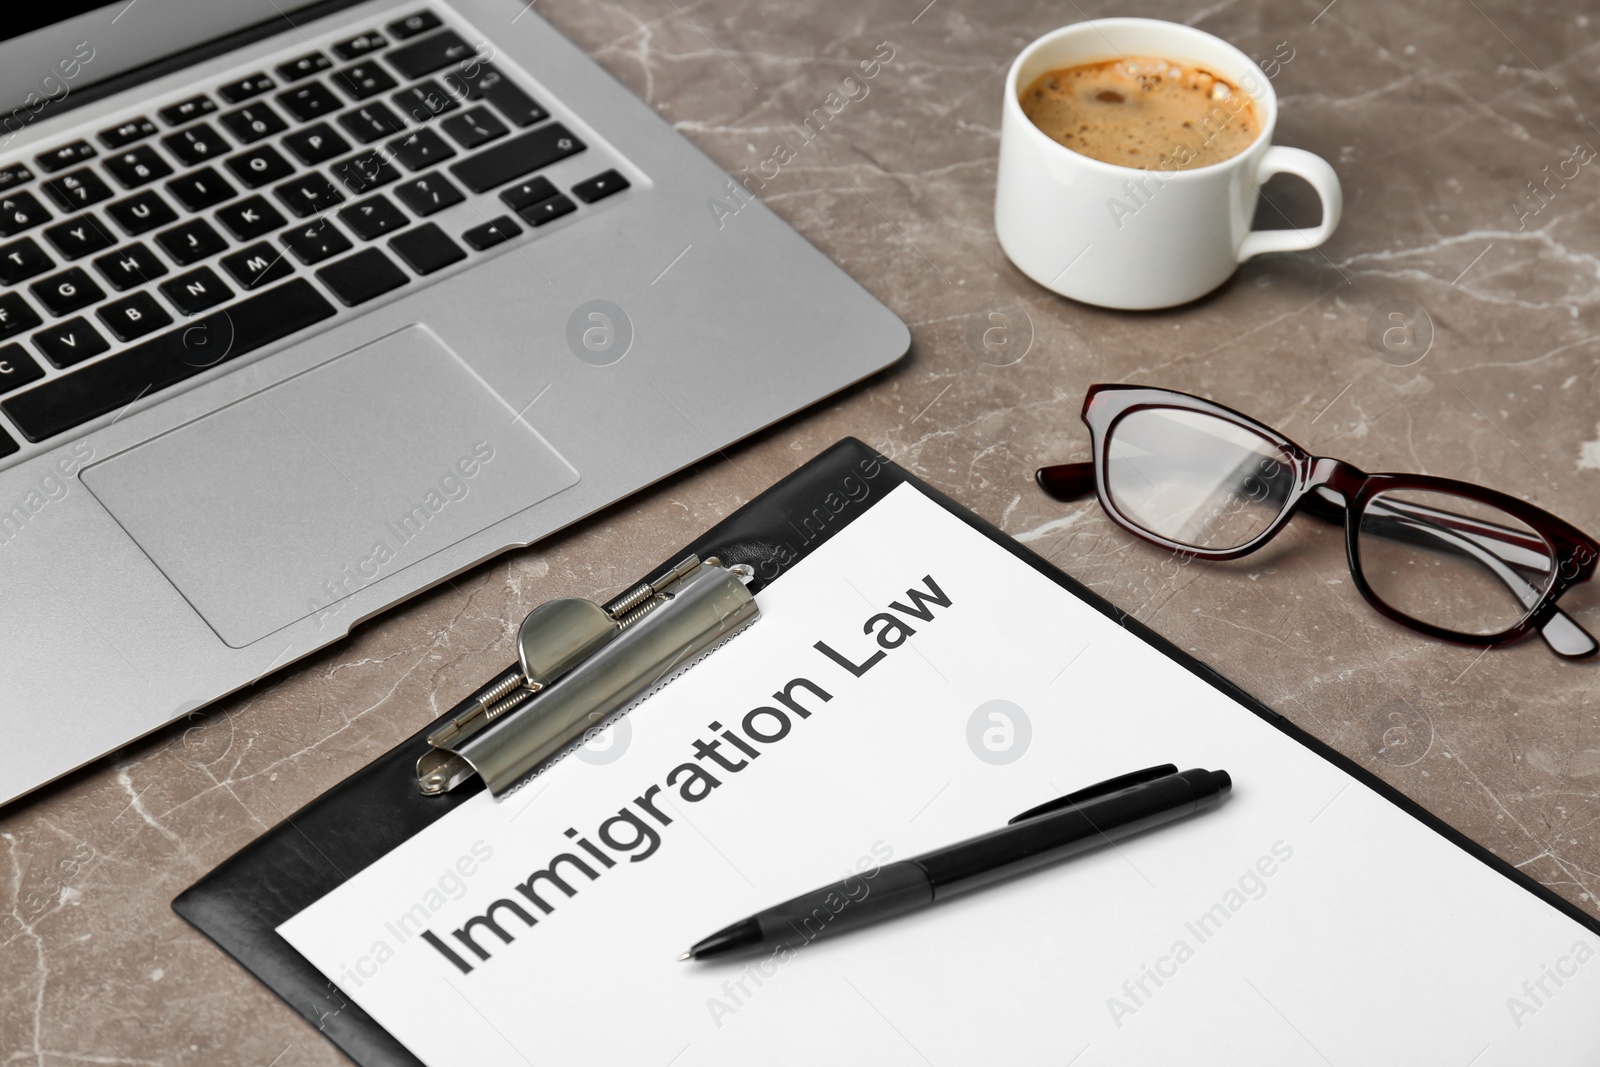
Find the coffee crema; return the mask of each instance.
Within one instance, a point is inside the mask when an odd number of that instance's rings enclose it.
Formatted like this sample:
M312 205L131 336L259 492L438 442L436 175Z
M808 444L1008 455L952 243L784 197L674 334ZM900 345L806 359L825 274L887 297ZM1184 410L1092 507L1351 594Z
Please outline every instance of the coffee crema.
M1255 142L1262 129L1251 98L1231 83L1203 69L1153 57L1126 57L1052 70L1037 77L1018 99L1026 116L1045 134L1073 151L1107 163L1138 169L1166 171L1202 168L1237 156Z

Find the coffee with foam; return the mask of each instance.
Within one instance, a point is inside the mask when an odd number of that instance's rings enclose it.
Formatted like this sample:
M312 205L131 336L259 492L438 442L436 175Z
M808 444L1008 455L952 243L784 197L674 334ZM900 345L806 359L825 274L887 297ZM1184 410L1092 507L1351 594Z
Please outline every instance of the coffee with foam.
M1067 148L1100 161L1132 168L1165 171L1194 169L1220 163L1245 151L1261 134L1261 123L1249 95L1207 70L1159 58L1125 57L1049 71L1035 79L1019 96L1023 112L1044 133Z

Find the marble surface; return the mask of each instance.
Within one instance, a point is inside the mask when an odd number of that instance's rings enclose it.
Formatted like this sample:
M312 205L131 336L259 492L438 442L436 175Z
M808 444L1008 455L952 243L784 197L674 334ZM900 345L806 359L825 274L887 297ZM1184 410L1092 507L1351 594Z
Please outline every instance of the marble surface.
M1131 380L1211 395L1369 470L1409 470L1483 481L1600 531L1600 172L1565 161L1600 139L1582 106L1600 87L1600 22L1577 3L1193 0L1039 3L694 0L542 1L537 9L730 171L759 162L859 59L889 41L894 60L763 192L767 203L911 325L913 354L893 370L545 543L481 567L199 717L137 744L0 814L0 1063L51 1066L87 1063L293 1065L343 1062L332 1046L168 909L173 896L262 831L423 725L441 710L434 694L463 694L505 663L512 630L533 604L557 595L607 598L675 547L844 434L855 434L994 522L1586 912L1600 913L1600 713L1595 665L1561 662L1536 640L1491 653L1434 642L1384 622L1353 591L1335 530L1297 521L1271 549L1238 564L1178 566L1116 529L1093 502L1063 506L1043 498L1029 478L1039 463L1087 457L1088 437L1076 416L1087 384ZM1071 304L1031 284L1002 256L991 227L1000 90L1006 64L1028 40L1065 22L1135 13L1188 22L1223 36L1266 64L1283 102L1277 141L1320 153L1337 167L1347 198L1342 228L1321 251L1256 259L1213 296L1175 311L1127 315ZM1425 310L1412 350L1393 352L1368 337L1392 300ZM997 302L1028 350L1010 365L969 338ZM1305 187L1275 179L1260 222L1314 219L1315 202ZM1589 588L1564 601L1583 624L1600 631L1600 591Z

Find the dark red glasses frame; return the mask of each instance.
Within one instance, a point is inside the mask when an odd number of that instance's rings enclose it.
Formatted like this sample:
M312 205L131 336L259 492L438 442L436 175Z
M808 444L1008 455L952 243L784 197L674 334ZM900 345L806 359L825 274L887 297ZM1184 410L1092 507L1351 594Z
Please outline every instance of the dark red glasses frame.
M1097 384L1089 388L1081 414L1093 437L1094 460L1040 468L1035 475L1042 489L1057 500L1070 501L1095 493L1110 518L1143 540L1183 555L1212 560L1230 560L1252 553L1276 535L1299 510L1345 528L1347 557L1354 584L1370 605L1389 619L1430 636L1472 645L1491 646L1510 642L1537 630L1556 654L1578 658L1600 652L1600 643L1555 605L1566 590L1593 577L1600 554L1600 542L1553 514L1507 494L1466 482L1423 475L1365 472L1341 460L1313 455L1275 430L1222 405L1180 392L1130 385ZM1121 512L1106 487L1107 443L1118 420L1135 411L1152 408L1202 412L1257 434L1277 447L1278 461L1291 475L1278 515L1261 533L1241 546L1210 550L1170 540L1142 527ZM1462 633L1416 619L1386 603L1369 585L1361 569L1359 536L1362 518L1376 494L1401 489L1452 494L1499 509L1524 523L1544 540L1536 544L1523 533L1461 515L1430 510L1428 520L1478 541L1494 541L1543 554L1551 551L1554 571L1548 588L1515 625L1492 635Z

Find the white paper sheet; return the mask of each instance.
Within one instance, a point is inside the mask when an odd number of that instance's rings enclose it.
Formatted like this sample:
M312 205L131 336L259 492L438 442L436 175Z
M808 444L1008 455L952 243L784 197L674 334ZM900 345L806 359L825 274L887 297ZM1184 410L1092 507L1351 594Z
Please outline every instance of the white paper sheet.
M481 794L280 927L282 935L430 1067L543 1064L1060 1064L1573 1065L1600 1063L1600 940L1121 629L906 485L899 487L759 596L763 620L647 703L604 746L565 760L504 801ZM998 827L1014 814L1070 789L1161 762L1229 770L1236 789L1221 808L963 899L785 954L726 964L678 963L677 953L733 920L849 873ZM801 690L782 739L752 743L739 724L783 685L803 676L831 695L826 703ZM859 666L878 646L862 626L885 610L917 631L857 678L813 647L820 640ZM716 720L761 754L732 773L693 753ZM562 852L588 860L594 879L563 862L573 896L536 880L546 915L516 887ZM490 957L481 960L452 933L503 898L538 921L496 910L509 945L479 924L471 932ZM888 608L929 576L950 602L925 622ZM693 803L664 783L685 762L713 772L721 784ZM660 839L652 855L628 848L634 824L612 823L608 848L597 831L626 807ZM466 974L419 934L424 927L473 968ZM662 826L633 801L654 785ZM615 864L607 868L568 836L569 827ZM762 713L753 729L776 734L780 720ZM726 741L717 754L746 759Z

